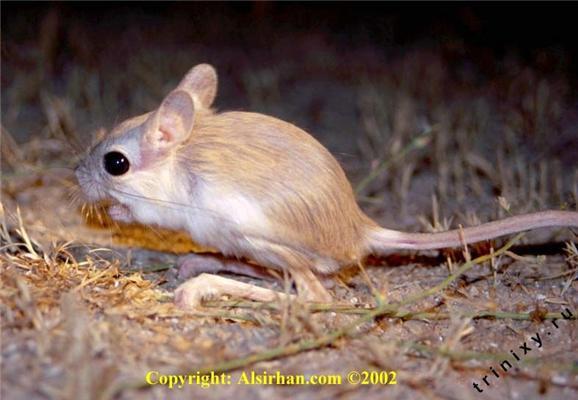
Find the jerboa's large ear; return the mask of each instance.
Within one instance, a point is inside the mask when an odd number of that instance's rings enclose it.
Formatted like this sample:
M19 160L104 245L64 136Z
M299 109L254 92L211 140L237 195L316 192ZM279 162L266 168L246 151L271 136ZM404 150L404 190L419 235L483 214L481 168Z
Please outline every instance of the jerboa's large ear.
M177 89L189 92L200 104L198 104L204 108L209 108L212 104L215 98L217 91L217 86L218 80L216 71L210 64L198 64L189 71L178 85Z
M188 139L192 131L194 120L195 107L194 102L190 94L183 90L176 90L168 94L163 101L157 111L153 114L154 122L149 128L145 134L146 141L156 149L167 149L183 142Z

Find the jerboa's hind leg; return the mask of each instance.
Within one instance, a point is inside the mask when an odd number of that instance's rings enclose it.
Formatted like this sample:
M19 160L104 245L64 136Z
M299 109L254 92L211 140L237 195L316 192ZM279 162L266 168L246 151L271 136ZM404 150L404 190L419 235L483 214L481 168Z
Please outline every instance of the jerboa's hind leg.
M175 292L175 301L178 306L191 309L199 306L202 300L228 295L257 301L268 302L283 298L293 298L294 296L257 286L210 274L202 273L202 274L183 283ZM260 256L266 253L267 257L255 257L257 262L263 265L273 265L276 269L285 268L294 280L297 287L298 297L305 301L316 302L331 302L331 296L312 271L312 259L297 251L283 246L260 240L258 244Z
M175 302L180 308L187 309L194 309L201 305L203 300L218 298L224 295L256 301L265 302L272 302L279 299L293 299L294 296L242 282L216 275L202 273L196 277L188 280L177 288L175 292Z
M227 272L251 277L263 280L270 280L275 277L270 269L241 260L228 257L215 253L192 253L179 257L177 264L178 268L177 274L177 278L181 280L195 277L203 273L216 274L223 272Z
M332 302L332 297L321 282L317 275L313 272L314 260L288 249L283 249L279 253L285 261L288 270L296 285L299 298L311 302Z

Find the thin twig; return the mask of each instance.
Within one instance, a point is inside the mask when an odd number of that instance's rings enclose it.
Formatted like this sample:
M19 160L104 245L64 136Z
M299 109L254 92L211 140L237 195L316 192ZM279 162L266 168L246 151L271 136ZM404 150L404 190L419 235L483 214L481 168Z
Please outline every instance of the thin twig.
M419 149L425 147L429 142L429 136L431 136L432 130L431 128L425 130L416 137L395 156L391 158L384 160L374 169L359 183L355 189L355 193L360 193L374 180L390 167L390 165L402 158L414 149Z

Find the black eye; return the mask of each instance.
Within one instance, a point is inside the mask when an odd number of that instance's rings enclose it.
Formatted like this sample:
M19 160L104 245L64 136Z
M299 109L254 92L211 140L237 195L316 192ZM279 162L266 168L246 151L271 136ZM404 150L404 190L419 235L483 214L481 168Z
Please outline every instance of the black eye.
M108 153L104 157L104 167L107 172L112 175L117 176L125 174L129 169L130 164L128 159L120 152L113 151Z

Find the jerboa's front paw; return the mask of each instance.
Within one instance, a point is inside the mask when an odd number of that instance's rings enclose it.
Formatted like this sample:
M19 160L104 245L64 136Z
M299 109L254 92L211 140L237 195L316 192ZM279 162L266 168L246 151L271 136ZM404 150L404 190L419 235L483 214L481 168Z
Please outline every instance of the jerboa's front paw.
M133 222L134 219L130 210L127 206L120 204L116 204L109 207L108 212L109 216L115 221L127 223Z

